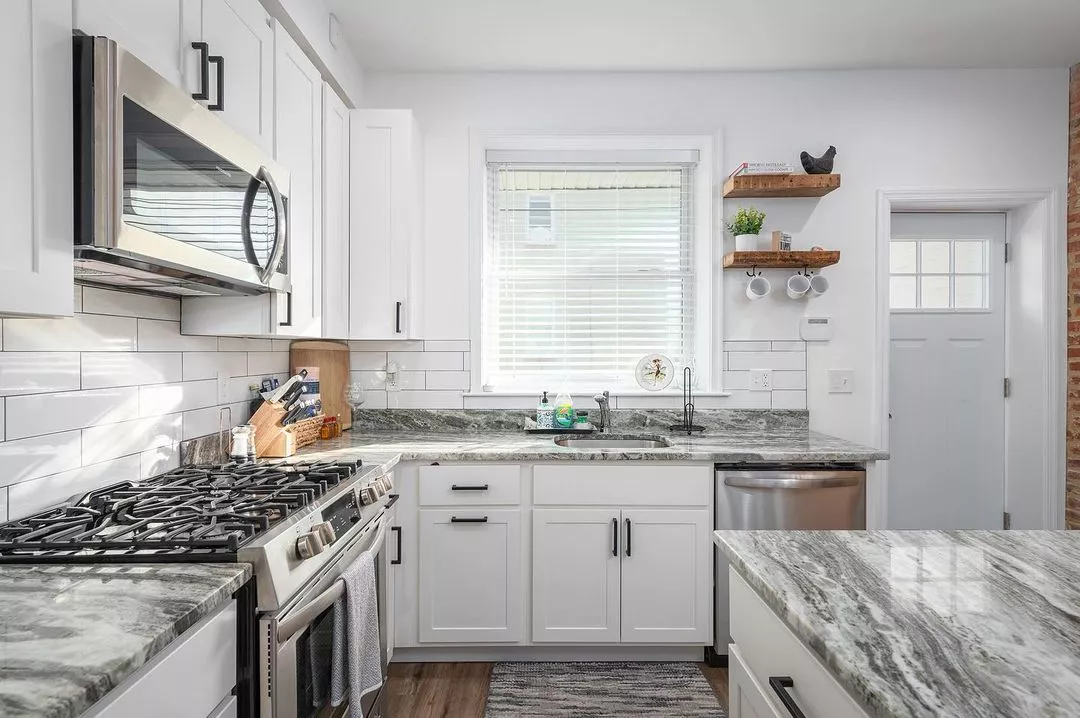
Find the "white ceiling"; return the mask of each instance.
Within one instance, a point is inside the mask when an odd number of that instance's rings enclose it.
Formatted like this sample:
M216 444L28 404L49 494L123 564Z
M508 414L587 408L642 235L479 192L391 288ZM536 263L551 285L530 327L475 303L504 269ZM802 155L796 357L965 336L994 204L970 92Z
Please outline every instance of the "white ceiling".
M341 21L350 45L365 69L425 71L578 70L603 71L659 71L829 69L946 67L1065 67L1080 62L1080 0L325 0Z

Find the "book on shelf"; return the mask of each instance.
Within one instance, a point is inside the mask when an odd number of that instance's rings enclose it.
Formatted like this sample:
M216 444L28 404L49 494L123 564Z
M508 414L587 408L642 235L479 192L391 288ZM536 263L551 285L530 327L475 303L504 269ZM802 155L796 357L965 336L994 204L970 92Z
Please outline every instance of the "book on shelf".
M788 175L794 172L792 165L786 162L744 162L739 165L730 173L729 177L749 175Z

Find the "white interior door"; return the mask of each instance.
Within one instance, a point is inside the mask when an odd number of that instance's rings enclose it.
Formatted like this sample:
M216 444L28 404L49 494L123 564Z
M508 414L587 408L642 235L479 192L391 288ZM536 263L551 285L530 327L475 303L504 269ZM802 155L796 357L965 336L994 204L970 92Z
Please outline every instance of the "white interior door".
M1001 529L1005 507L1005 214L956 213L893 213L890 259L890 445L888 526L895 529Z

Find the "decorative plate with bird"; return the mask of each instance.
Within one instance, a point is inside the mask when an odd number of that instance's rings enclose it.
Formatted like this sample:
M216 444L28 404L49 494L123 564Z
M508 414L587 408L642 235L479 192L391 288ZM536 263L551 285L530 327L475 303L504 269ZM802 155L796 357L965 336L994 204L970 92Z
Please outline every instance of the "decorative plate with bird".
M635 374L637 382L643 389L650 391L660 391L670 385L674 377L673 364L669 358L660 354L651 354L644 357L638 362Z

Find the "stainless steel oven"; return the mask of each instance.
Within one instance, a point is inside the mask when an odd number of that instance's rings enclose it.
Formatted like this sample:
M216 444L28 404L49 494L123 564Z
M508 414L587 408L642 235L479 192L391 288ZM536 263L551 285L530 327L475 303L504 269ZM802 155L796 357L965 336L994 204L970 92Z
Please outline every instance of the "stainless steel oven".
M231 128L223 119L107 38L76 35L74 41L75 115L75 276L80 281L176 295L256 294L290 290L288 260L288 213L289 175L255 144Z
M386 538L394 521L394 502L390 502L340 549L336 558L279 610L259 617L260 650L261 714L262 718L322 718L347 714L347 705L335 709L329 702L330 662L334 617L333 605L344 589L340 578L346 568L366 552L374 551L378 600L380 652L384 685L387 674L388 642L393 640L388 631L389 603L389 561ZM385 691L381 689L366 697L362 706L364 718L386 718Z

